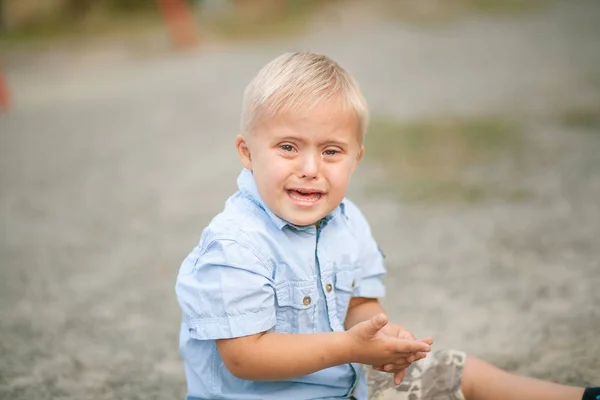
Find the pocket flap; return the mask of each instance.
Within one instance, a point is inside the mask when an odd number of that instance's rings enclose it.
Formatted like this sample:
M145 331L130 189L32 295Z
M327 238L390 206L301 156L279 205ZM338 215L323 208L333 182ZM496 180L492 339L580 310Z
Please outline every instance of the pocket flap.
M335 287L341 290L351 292L358 286L358 281L355 277L354 270L346 270L338 271L335 276L336 278Z
M275 288L278 305L281 307L291 307L299 309L306 309L314 307L317 303L319 299L318 291L315 282L311 281L305 282L287 282L279 285Z

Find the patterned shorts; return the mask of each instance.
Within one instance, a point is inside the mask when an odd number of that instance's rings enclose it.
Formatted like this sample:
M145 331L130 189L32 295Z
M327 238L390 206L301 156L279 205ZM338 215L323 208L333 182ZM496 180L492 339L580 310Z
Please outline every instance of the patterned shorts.
M404 380L399 386L395 386L392 374L375 371L370 367L366 367L369 387L369 400L465 400L461 390L462 376L467 354L456 350L439 350L429 354L426 358L413 363L407 370Z

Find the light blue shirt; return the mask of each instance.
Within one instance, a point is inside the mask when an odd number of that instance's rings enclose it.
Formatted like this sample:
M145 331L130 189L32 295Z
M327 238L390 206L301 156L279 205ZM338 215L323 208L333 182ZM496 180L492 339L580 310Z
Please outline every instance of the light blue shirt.
M225 208L203 231L199 243L182 263L176 285L176 294L183 313L180 335L180 349L184 362L188 388L187 399L277 399L296 400L345 398L351 395L360 400L367 399L367 384L359 364L344 364L285 381L249 381L238 379L227 370L216 348L215 339L239 337L269 331L296 334L342 331L349 302L352 296L379 298L385 294L381 279L385 272L382 256L363 215L351 201L345 200L316 227L299 227L282 220L267 208L258 193L251 171L244 169L238 179L239 191L227 200Z

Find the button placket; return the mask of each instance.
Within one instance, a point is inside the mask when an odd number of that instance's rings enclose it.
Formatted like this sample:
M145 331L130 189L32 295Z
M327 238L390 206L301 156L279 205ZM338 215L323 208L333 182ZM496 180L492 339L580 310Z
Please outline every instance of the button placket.
M337 314L336 297L337 292L335 287L333 283L333 276L331 275L322 280L322 286L324 292L327 305L327 315L331 328L335 331L339 331L343 330L343 321L340 321ZM330 271L330 264L327 264L327 268L328 274Z

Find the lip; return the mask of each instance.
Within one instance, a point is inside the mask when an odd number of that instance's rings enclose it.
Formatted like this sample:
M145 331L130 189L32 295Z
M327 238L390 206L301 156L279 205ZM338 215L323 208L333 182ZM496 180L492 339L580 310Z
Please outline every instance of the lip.
M321 202L326 192L316 189L298 188L290 188L285 190L288 196L293 202L297 207L308 208L312 207ZM294 192L317 194L320 195L315 199L306 199L297 197L293 195L293 191Z
M303 193L317 193L321 195L325 194L325 192L319 189L305 188L301 188L291 187L284 190L289 191L297 191Z

